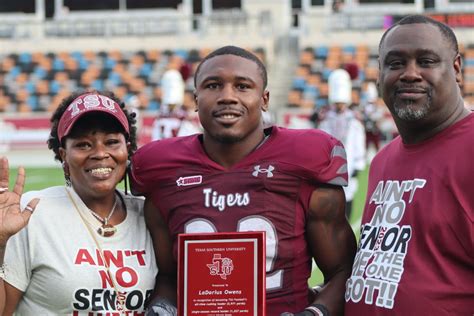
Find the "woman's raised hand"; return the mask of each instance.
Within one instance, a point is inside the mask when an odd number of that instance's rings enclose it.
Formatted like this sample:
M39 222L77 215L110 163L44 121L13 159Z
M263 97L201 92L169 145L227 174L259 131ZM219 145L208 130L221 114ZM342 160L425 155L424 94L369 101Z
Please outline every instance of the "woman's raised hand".
M5 157L1 157L0 160L0 245L4 245L9 238L26 226L32 213L39 201L39 199L34 199L28 203L24 210L20 210L20 199L23 192L25 177L25 171L23 167L19 167L18 174L13 190L9 190L9 170L8 159Z

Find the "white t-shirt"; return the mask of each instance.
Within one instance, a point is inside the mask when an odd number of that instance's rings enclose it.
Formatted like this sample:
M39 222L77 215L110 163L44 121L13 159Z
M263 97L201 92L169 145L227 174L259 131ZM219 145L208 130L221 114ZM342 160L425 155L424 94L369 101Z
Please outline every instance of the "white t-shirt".
M8 240L5 257L6 271L5 281L25 293L16 308L16 315L87 315L90 311L103 312L115 311L115 291L108 275L102 258L92 237L71 201L64 187L60 186L24 194L22 198L22 209L32 198L39 197L40 201L30 219L28 226ZM117 232L112 237L103 237L95 232L101 224L92 214L73 189L68 189L76 203L87 224L91 226L97 240L104 253L105 261L109 262L111 275L120 292L125 292L125 310L143 311L144 302L153 291L157 269L151 238L146 228L143 213L143 199L120 194L127 208L126 220L116 226Z

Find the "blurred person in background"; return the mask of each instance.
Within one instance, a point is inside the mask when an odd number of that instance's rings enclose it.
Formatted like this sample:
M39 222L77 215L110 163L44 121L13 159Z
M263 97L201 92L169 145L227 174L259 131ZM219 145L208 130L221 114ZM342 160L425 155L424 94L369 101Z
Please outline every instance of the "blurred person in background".
M6 158L0 158L0 264L0 311L5 315L67 315L76 315L101 311L106 313L125 312L144 312L145 303L154 286L157 270L152 242L145 225L143 210L143 199L126 194L116 189L118 183L125 178L129 158L136 149L136 135L135 120L122 103L111 94L95 92L74 93L63 100L51 118L52 126L47 146L54 152L55 159L62 163L66 185L22 194L25 180L25 171L20 167L14 188L9 190L9 177L8 162Z
M193 109L193 104L189 104L189 98L185 89L185 81L182 74L179 70L183 71L182 67L184 63L177 59L170 63L168 70L164 73L161 81L162 103L157 116L153 124L152 131L152 140L156 140L179 136L185 136L200 132L198 124L196 124L196 118ZM190 75L186 73L185 75Z
M363 93L363 95L361 107L366 136L366 149L368 153L374 151L375 153L379 151L381 144L381 131L379 125L384 115L383 109L379 106L378 101L378 93L376 85L374 82L368 82ZM373 150L371 146L371 145L373 145ZM370 155L373 156L374 154Z
M474 189L472 177L474 173L474 114L465 108L460 88L462 79L461 58L455 33L447 26L424 15L407 16L388 29L383 35L379 45L379 74L378 83L382 98L393 116L400 135L380 150L371 163L366 203L363 215L359 246L352 273L346 284L346 315L426 315L449 316L472 315L474 311Z
M343 7L344 5L344 1L340 0L333 0L332 3L332 9L334 13L339 13Z
M343 69L337 69L330 73L328 80L329 91L328 94L328 102L330 106L330 110L325 115L318 127L320 129L330 134L342 142L346 151L347 157L347 169L349 177L349 181L348 186L344 188L346 199L346 216L350 220L353 199L358 188L358 180L357 178L358 172L364 170L366 165L366 141L364 127L353 111L349 107L352 103L352 87L351 78L348 72Z
M175 60L170 62L167 69L163 74L161 81L162 99L162 103L160 109L160 111L164 114L171 112L175 109L181 107L184 101L185 82L179 70L181 66L181 62Z

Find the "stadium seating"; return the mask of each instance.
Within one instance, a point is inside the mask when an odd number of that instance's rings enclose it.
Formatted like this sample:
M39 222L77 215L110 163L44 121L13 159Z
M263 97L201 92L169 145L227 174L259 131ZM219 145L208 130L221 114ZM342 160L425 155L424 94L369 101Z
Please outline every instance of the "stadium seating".
M295 70L292 82L292 88L288 95L287 107L292 108L298 108L318 110L327 104L327 95L328 91L327 80L330 72L335 69L347 67L349 65L357 65L358 71L356 78L353 81L353 90L352 99L353 103L359 103L363 97L362 90L364 83L377 80L378 74L378 59L377 47L371 47L364 45L355 45L339 46L335 45L333 46L325 46L307 47L301 50L299 54L299 63ZM463 59L463 78L462 89L465 99L468 104L474 104L474 44L460 45L460 52Z
M463 77L462 90L464 94L465 101L472 106L474 106L474 44L470 44L462 47L461 51L463 58Z
M80 89L110 90L126 101L135 95L140 101L140 109L155 111L160 108L161 100L160 81L162 75L170 63L188 63L191 72L186 83L187 91L193 91L192 73L201 59L211 51L207 48L185 50L183 49L169 50L126 51L80 51L51 53L27 52L0 55L0 74L3 79L0 83L0 112L32 112L53 111L60 100L71 92ZM327 105L327 96L328 92L327 79L332 70L349 65L357 65L358 70L353 85L353 102L358 103L361 98L361 88L365 82L376 81L378 74L377 47L363 45L341 45L308 47L300 50L298 65L295 69L287 102L289 108L318 109ZM460 47L463 60L463 81L461 87L467 103L474 104L474 44L467 44ZM265 62L265 50L258 48L253 51ZM191 98L187 98L188 102L193 102Z
M24 52L17 54L0 55L0 74L4 79L0 84L0 112L36 112L53 111L60 101L71 92L81 89L109 90L115 92L118 97L126 101L135 96L139 99L139 108L143 110L156 110L160 108L161 100L160 80L164 72L170 64L189 64L188 69L192 72L187 74L186 89L191 92L194 88L192 76L198 62L212 50L203 48L186 50L182 49L173 50L123 51L114 50L108 51L79 51L54 53ZM263 49L257 48L255 52L264 62L265 54ZM193 102L192 95L184 99L188 102Z

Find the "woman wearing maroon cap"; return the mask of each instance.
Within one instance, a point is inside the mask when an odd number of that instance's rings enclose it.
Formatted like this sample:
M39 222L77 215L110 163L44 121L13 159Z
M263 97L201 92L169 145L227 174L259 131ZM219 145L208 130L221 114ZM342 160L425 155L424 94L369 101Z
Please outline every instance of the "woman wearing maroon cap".
M7 158L0 158L0 264L0 314L37 315L50 315L55 314L82 315L97 311L102 313L121 312L143 312L145 303L153 288L157 269L150 236L146 228L143 213L143 200L123 193L116 189L117 184L126 178L128 160L137 147L134 114L128 113L123 104L111 94L95 92L75 93L64 100L51 118L52 126L48 146L55 153L55 159L62 163L66 185L48 188L40 191L22 194L25 177L24 169L20 168L15 186L11 191L8 186L9 175Z

